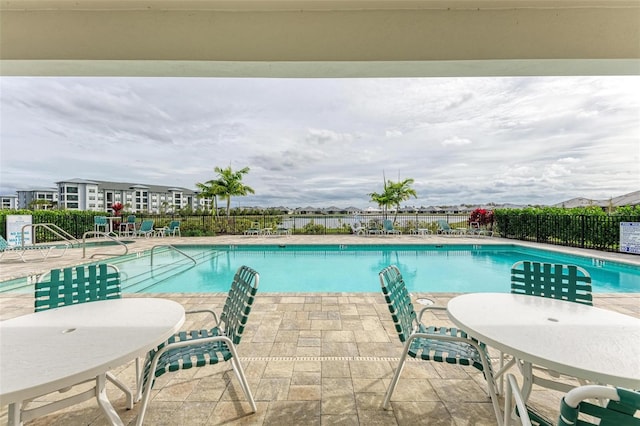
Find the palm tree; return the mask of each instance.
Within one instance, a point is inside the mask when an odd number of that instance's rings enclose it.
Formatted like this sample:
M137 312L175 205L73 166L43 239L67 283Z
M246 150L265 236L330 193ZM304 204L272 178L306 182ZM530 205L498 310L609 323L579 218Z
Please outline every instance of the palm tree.
M371 201L376 202L379 206L383 208L383 214L385 218L388 207L395 206L396 208L396 212L394 218L394 223L397 218L398 213L400 209L400 204L408 199L412 196L417 199L417 193L410 185L414 183L414 179L409 178L402 181L396 182L389 180L384 181L383 191L381 194L377 193L370 193Z
M394 221L396 220L398 213L400 209L400 205L403 201L407 201L411 197L417 198L417 194L415 190L410 186L414 183L414 179L408 178L402 181L396 182L389 181L387 186L388 186L391 193L392 205L396 205L396 212L394 217Z
M209 193L215 197L219 196L226 199L226 215L228 219L230 215L231 196L245 196L248 194L254 194L255 192L252 188L242 183L242 177L250 171L249 167L245 167L237 171L233 171L230 166L223 169L219 167L215 167L214 171L218 174L218 179L206 182L210 191Z
M218 214L217 203L217 198L221 193L221 187L218 180L210 180L204 183L196 183L196 187L201 191L197 196L199 198L205 198L212 199L214 205L212 211L213 216Z
M383 211L383 217L386 219L387 208L395 204L394 203L391 197L391 193L388 190L388 185L385 181L384 187L382 193L377 193L375 192L368 194L373 202L377 203L379 207L381 207Z

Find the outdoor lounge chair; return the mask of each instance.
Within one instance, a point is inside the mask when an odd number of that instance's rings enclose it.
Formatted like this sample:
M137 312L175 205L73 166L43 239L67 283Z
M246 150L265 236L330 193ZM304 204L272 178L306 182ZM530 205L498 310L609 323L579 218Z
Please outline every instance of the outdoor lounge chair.
M383 402L383 408L387 409L403 368L407 356L428 361L433 361L472 366L483 372L488 385L488 391L497 419L501 419L502 415L498 400L492 368L485 345L468 337L464 331L459 329L424 325L421 321L422 314L428 310L446 310L446 308L431 305L423 308L417 316L399 269L392 265L382 270L379 275L382 290L400 340L404 345L403 351L393 377L387 390Z
M383 232L388 235L392 234L401 235L403 231L394 228L393 221L386 219L387 220L383 220Z
M60 243L60 246L56 245L44 244L33 245L15 246L10 245L4 237L0 236L0 260L6 253L12 253L17 255L23 262L27 262L29 260L26 256L27 253L37 253L41 255L41 260L47 259L52 253L56 249L62 250L62 253L52 257L60 257L64 255L69 247L69 243Z
M362 226L362 224L361 223L353 224L353 222L350 226L353 234L358 235L366 235L367 231L366 227Z
M34 311L37 312L69 305L112 299L117 299L121 297L121 283L119 271L115 265L101 264L95 265L79 266L62 269L53 269L47 274L43 274L35 285L35 292ZM126 394L127 402L127 409L133 408L134 396L133 391L117 378L113 373L107 372L105 377ZM95 397L96 387L82 393L85 399Z
M487 229L481 228L479 223L477 222L471 222L469 223L469 227L467 230L467 234L471 235L480 236L493 236L493 231Z
M149 402L152 387L155 379L163 374L183 369L188 369L226 361L230 361L235 374L250 405L253 414L257 409L235 347L240 343L257 292L259 281L259 273L246 266L241 266L235 274L220 317L210 310L186 312L187 314L207 312L212 314L215 322L213 328L179 332L157 348L147 354L141 380L143 386L138 389L138 398L142 397L142 403L137 421L138 426L142 425L146 409Z
M532 410L527 406L521 395L516 379L512 374L507 374L507 388L505 398L504 420L506 426L514 424L513 402L515 401L515 416L519 419L518 424L525 426L537 425L544 426L586 426L590 425L609 426L640 426L640 393L632 390L596 385L580 386L572 389L561 399L560 412L557 422L551 422L537 415L531 416ZM595 399L608 402L596 404L585 400Z
M441 220L437 220L437 227L438 225L437 233L440 234L450 235L461 234L459 230L454 229L450 227L448 222L443 219L439 219Z
M529 261L518 261L511 266L511 293L551 298L574 302L592 306L593 302L591 280L589 273L584 268L572 265L544 263ZM571 386L561 382L551 380L535 374L531 377L535 384L552 389L568 392ZM512 366L517 362L514 358L504 364L504 354L501 354L501 368L495 377L500 377ZM546 373L553 377L560 377L558 373L535 365L535 370ZM502 389L502 377L500 386Z
M172 220L166 228L164 228L164 233L165 237L170 235L175 237L176 235L181 236L180 226L181 222L178 220Z
M246 230L244 232L245 235L259 235L262 233L262 229L260 226L259 222L253 222L250 227Z
M282 224L278 224L273 232L274 235L282 235L286 236L291 234L291 230L283 225Z
M143 236L147 238L154 235L154 221L152 220L143 220L141 224L139 229L135 231L133 235L136 236Z

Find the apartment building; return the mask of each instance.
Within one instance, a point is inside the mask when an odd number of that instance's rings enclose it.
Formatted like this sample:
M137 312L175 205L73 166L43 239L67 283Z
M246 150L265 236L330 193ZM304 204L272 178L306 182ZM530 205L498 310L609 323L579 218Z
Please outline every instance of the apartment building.
M58 191L54 188L37 188L33 189L16 191L18 200L17 208L24 209L51 209L56 207L58 202Z
M16 195L0 195L0 209L18 209L18 196Z
M210 208L211 200L197 198L197 192L186 188L144 184L77 179L71 179L57 182L58 190L57 189L59 209L74 210L82 210L111 212L112 204L118 202L122 204L127 212L168 213L190 206L194 210L201 208Z

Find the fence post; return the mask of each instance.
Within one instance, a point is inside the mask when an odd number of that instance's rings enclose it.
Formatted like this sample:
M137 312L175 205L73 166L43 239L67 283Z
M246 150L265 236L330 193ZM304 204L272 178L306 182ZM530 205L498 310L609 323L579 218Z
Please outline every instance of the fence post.
M581 225L581 248L584 248L585 246L585 215L580 215Z

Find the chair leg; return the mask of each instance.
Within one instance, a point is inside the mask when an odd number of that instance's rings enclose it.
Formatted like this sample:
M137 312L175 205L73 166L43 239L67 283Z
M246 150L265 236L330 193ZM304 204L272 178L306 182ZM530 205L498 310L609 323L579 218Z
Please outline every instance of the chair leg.
M489 359L485 356L484 352L480 346L476 344L473 344L479 352L483 366L483 373L487 384L489 397L490 397L495 414L499 425L502 425L503 421L502 413L498 399L497 389L497 385L494 377L491 373L492 370Z
M409 346L411 339L405 343L405 346L402 355L396 368L394 375L390 384L387 390L383 401L382 408L388 410L391 397L399 380L402 371L408 354Z
M138 390L138 396L142 396L142 402L140 406L138 417L136 422L136 426L142 426L144 418L149 401L153 382L155 378L153 373L157 365L158 358L162 350L158 351L151 362L150 371L148 380L144 386L145 387L141 386L143 382L143 378L141 376L139 380L140 384ZM144 375L144 370L140 373Z
M253 413L257 412L257 408L246 378L241 364L237 355L237 353L233 344L229 345L229 348L232 353L231 363L233 367L234 372L243 390L246 398L250 404Z

